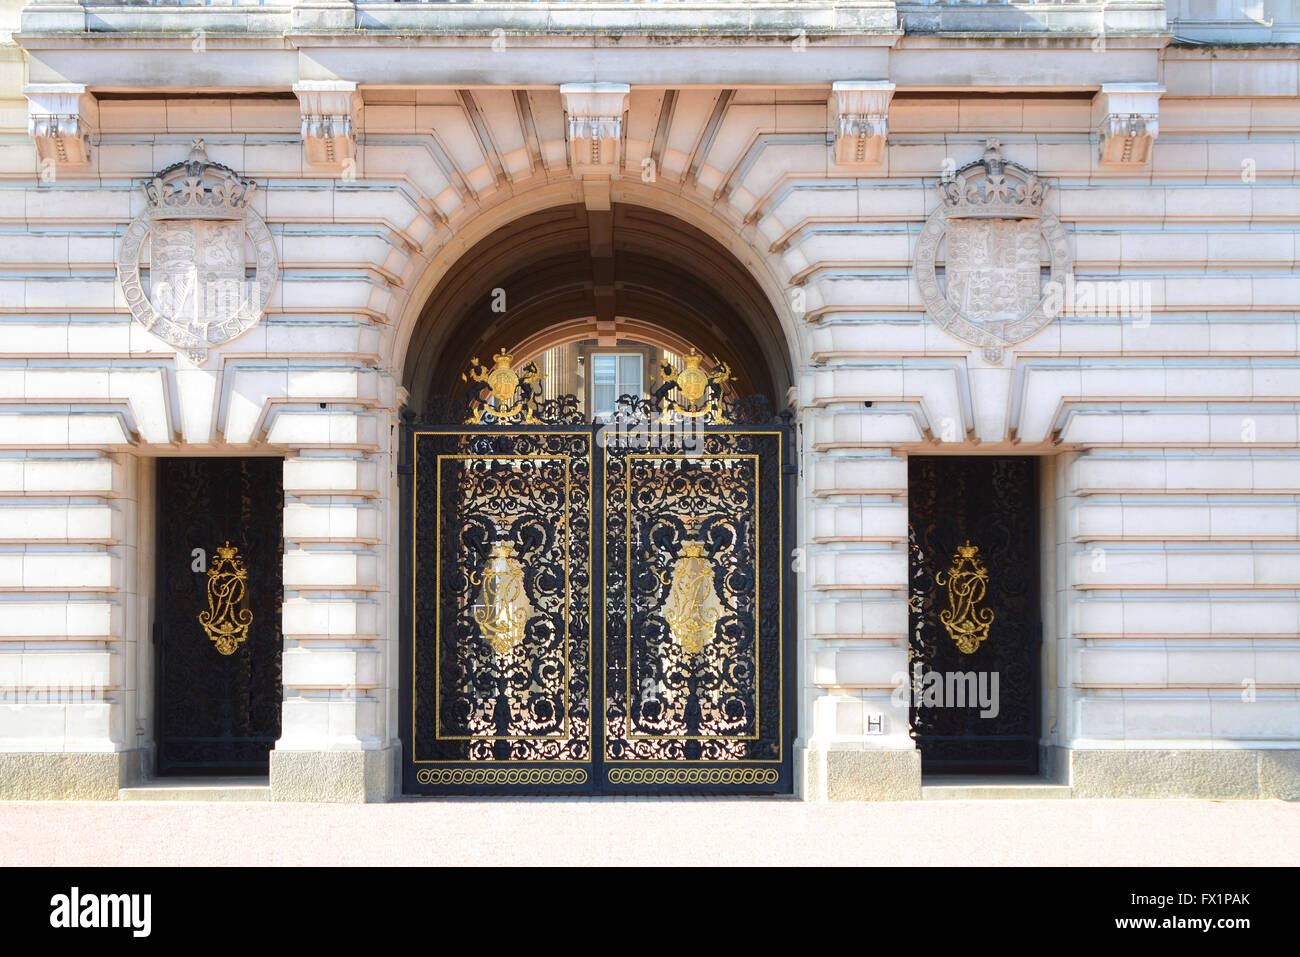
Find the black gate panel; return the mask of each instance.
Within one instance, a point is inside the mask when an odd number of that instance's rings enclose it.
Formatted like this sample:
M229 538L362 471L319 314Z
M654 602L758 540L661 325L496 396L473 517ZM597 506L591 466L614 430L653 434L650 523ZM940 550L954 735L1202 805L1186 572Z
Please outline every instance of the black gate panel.
M495 429L468 431L420 431L413 433L413 582L410 729L405 741L404 786L408 793L508 792L512 790L586 790L592 786L592 605L593 527L591 431Z
M1038 766L1041 619L1040 615L1037 462L1033 457L910 457L909 462L910 614L910 712L912 731L921 752L923 772L1035 773Z
M164 458L158 462L159 517L155 638L158 649L157 702L157 773L267 773L270 750L280 735L282 702L281 655L283 461L277 458Z
M671 409L625 396L613 423L586 423L571 397L536 402L536 368L512 369L503 353L492 371L470 370L493 388L492 397L449 406L408 424L404 434L404 562L413 596L404 612L402 657L409 668L401 688L404 790L408 793L789 792L792 788L794 641L787 561L793 533L789 422L772 418L761 403L721 405L713 386L724 380L717 368L706 377L697 354L687 357L675 386L693 405L670 399Z
M609 790L790 791L784 681L786 500L783 490L784 432L704 427L675 438L666 432L654 449L608 441L604 461L606 557L604 786Z

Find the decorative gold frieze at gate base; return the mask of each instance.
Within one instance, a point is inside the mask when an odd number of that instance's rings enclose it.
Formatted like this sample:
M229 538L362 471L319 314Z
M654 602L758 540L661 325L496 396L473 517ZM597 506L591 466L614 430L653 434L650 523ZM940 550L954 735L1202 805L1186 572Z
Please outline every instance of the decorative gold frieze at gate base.
M622 785L740 785L773 784L779 780L779 772L773 768L740 767L736 768L712 767L687 767L677 768L655 767L649 768L627 767L615 767L608 770L607 778L611 784Z
M556 785L585 785L588 781L588 771L582 767L560 767L550 768L528 767L499 767L482 766L457 768L421 768L416 775L417 782L426 785L434 784L462 786L470 785L533 786Z
M947 573L940 571L935 576L936 585L947 587L948 608L942 610L939 617L948 634L963 654L973 654L988 637L995 613L987 607L979 607L984 598L989 578L987 570L978 557L979 547L968 542L959 546Z
M233 654L246 639L254 615L247 605L247 571L238 555L238 546L231 546L228 539L223 546L218 547L216 561L209 567L206 591L208 607L197 616L199 623L220 654L227 656Z

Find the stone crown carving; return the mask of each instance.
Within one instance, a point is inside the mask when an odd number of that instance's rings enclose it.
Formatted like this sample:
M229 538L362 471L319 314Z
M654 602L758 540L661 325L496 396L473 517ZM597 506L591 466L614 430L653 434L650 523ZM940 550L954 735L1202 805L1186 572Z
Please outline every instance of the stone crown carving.
M989 137L982 158L963 167L950 178L941 179L937 187L950 219L1035 219L1040 217L1047 186L1027 169L1002 158L999 139Z
M194 138L188 159L164 169L144 184L143 189L149 204L150 219L202 219L206 220L243 219L257 185L253 181L244 179L231 169L208 159L203 138Z

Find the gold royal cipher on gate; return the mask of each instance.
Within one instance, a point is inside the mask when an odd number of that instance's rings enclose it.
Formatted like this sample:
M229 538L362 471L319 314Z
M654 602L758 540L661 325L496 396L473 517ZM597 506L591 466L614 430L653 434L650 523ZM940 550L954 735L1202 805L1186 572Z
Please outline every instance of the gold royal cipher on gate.
M482 364L476 356L472 358L468 373L462 375L462 381L479 383L477 388L471 390L470 403L473 408L465 424L482 424L485 416L490 416L493 422L502 423L522 415L522 424L538 424L536 404L541 392L540 380L546 377L538 368L536 362L529 362L517 373L512 366L513 357L502 348L493 358L493 364L490 369ZM484 386L488 391L488 397L483 397Z
M199 622L219 653L224 656L232 655L246 639L254 615L247 605L247 571L238 555L238 546L231 546L228 539L223 546L217 548L216 561L209 567L206 589L208 607L197 616Z
M487 561L483 569L470 575L470 584L481 587L472 611L473 620L478 626L481 634L498 656L507 656L522 643L528 622L538 614L526 593L523 568L512 543L499 538L493 544Z
M680 556L674 561L670 580L667 574L661 574L661 581L670 584L669 593L659 613L668 624L671 637L681 646L684 655L693 656L701 654L714 635L717 622L723 613L724 607L715 590L713 580L714 569L706 554L704 544L693 538L683 542Z
M968 541L958 547L951 566L947 571L946 581L942 570L935 575L936 585L947 586L948 608L942 610L939 617L949 636L963 654L973 654L988 637L995 613L987 607L979 607L984 598L989 577L987 570L978 557L979 548Z
M666 389L676 388L685 404L672 399L665 401L661 422L670 422L673 413L690 419L710 415L715 424L730 424L722 410L723 393L732 377L728 364L714 357L714 369L710 372L701 367L705 357L692 348L691 353L682 357L683 366L676 370L666 362L661 365L663 376L662 380Z

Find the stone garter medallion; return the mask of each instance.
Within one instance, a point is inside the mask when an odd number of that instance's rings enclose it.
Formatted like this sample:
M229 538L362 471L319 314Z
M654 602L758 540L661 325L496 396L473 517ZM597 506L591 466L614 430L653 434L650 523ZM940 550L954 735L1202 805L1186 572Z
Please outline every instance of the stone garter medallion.
M1064 229L1058 218L1042 208L1047 186L1027 169L1003 159L998 138L989 138L982 158L961 168L937 184L942 201L923 227L914 258L916 275L927 314L951 335L982 348L985 360L1000 363L1005 347L1029 338L1049 323L1060 310L1051 308L1050 283L1060 290L1073 266ZM1044 277L1044 258L1050 268Z
M208 160L203 140L195 138L187 160L165 168L142 186L149 205L126 229L117 258L118 281L135 321L200 365L206 360L208 350L240 336L260 320L278 281L278 260L270 231L249 204L257 184L238 175L233 169ZM140 260L147 245L147 266Z

